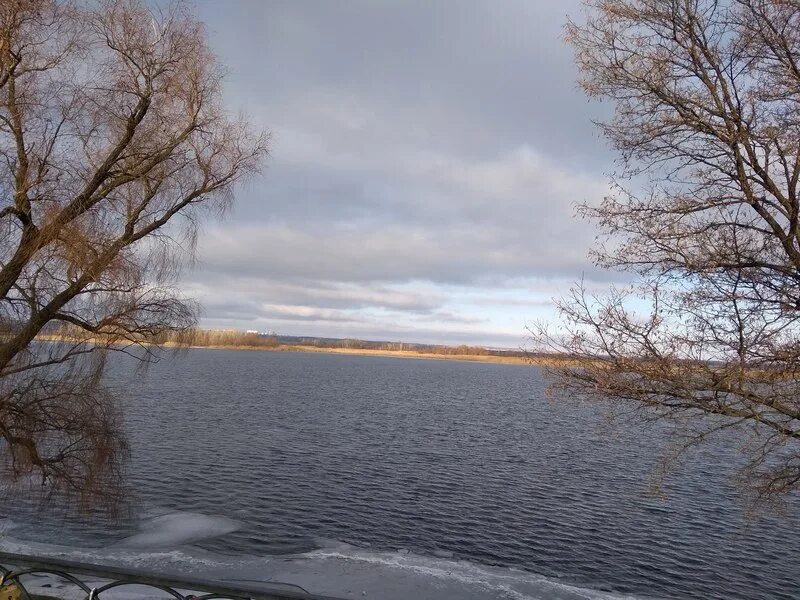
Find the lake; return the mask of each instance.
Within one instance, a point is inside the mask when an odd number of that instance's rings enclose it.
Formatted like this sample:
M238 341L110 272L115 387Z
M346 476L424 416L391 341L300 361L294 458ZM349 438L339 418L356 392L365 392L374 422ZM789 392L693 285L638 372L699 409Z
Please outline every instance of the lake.
M747 519L744 502L730 478L740 459L735 432L691 452L657 496L651 491L652 475L665 448L666 430L625 423L609 428L604 407L546 398L542 371L525 366L330 354L194 350L166 358L142 374L118 356L110 369L110 382L122 394L132 453L130 468L131 512L122 519L85 521L52 513L36 514L14 502L0 513L0 548L44 553L236 580L283 579L315 592L357 598L595 598L797 598L800 593L800 520L796 496L786 512Z

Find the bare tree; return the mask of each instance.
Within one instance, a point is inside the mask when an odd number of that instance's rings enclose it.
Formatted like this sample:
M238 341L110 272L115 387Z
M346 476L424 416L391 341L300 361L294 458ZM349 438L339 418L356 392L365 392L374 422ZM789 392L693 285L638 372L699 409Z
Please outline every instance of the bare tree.
M196 309L171 286L178 268L191 253L198 218L226 209L235 183L258 170L267 151L267 134L226 113L221 100L221 70L207 44L203 28L181 3L159 11L138 0L112 0L74 3L60 0L1 0L0 5L0 345L0 476L4 481L41 482L47 490L76 491L85 502L108 496L119 481L119 465L126 452L115 399L102 384L104 360L109 351L120 351L191 327ZM70 332L57 343L39 341L66 328Z
M567 38L574 48L585 93L614 103L614 118L598 125L621 157L611 196L598 205L583 205L580 212L597 220L606 236L595 253L599 265L632 273L631 287L593 295L581 284L559 303L560 327L537 326L533 338L539 345L571 355L572 359L553 371L556 388L584 398L605 398L617 406L633 408L647 418L669 418L683 443L691 445L722 429L732 428L739 433L748 463L740 473L762 499L800 487L800 196L800 2L792 0L586 0L586 19L567 25Z

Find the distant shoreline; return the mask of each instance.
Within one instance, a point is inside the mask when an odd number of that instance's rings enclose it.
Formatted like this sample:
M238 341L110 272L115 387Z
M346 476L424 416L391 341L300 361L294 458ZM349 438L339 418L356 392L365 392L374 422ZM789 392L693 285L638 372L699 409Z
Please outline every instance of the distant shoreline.
M421 351L360 348L329 347L300 344L257 345L241 344L184 344L171 341L154 344L164 348L187 349L237 350L275 352L299 352L389 357L409 359L421 359L532 366L557 366L570 359L556 355L548 356L538 354L524 355L519 351L505 355L497 353L493 354L454 354ZM68 338L56 335L39 335L36 340L49 342L77 341L73 338ZM143 341L144 346L154 345ZM90 338L84 342L93 343Z
M550 363L550 361L536 357L481 355L441 354L400 350L383 350L340 348L333 348L299 345L280 345L272 347L265 347L241 345L192 345L187 348L194 349L243 350L273 352L300 352L355 355L364 356L377 356L416 359L424 359L475 362L521 365L532 365ZM176 344L165 343L165 347L180 347Z

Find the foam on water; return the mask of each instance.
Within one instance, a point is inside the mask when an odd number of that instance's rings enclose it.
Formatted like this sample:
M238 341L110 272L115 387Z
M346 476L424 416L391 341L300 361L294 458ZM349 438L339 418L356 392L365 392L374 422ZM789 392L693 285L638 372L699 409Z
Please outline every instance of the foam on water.
M421 581L430 589L441 591L442 587L450 591L445 597L460 598L505 598L519 600L553 599L558 600L611 600L634 599L632 597L579 587L521 570L481 565L468 561L417 555L406 551L398 552L380 552L365 550L343 544L337 548L326 548L306 553L303 558L320 563L332 562L346 565L345 569L351 574L360 570L371 572L383 584L394 579L408 582ZM415 597L442 597L435 594L428 596L417 588ZM407 597L400 594L398 598Z
M140 569L169 574L199 577L231 583L285 583L295 585L314 593L347 599L360 598L439 600L476 600L490 598L509 600L620 600L632 597L584 588L520 570L480 565L467 561L417 555L404 550L396 552L377 552L327 539L325 547L305 553L285 556L221 556L190 546L146 550L129 543L94 549L29 542L4 535L0 537L0 549L4 551ZM131 537L138 543L164 542L168 536L185 543L189 531L195 539L201 530L210 535L220 530L223 521L211 516L188 513L178 513L152 518L145 523L146 532ZM51 578L34 581L34 592L43 585L53 589L69 591L67 584ZM126 590L119 600L137 600L148 596L146 588ZM160 523L168 529L165 536L156 538L140 537L150 535ZM69 600L71 595L61 594Z

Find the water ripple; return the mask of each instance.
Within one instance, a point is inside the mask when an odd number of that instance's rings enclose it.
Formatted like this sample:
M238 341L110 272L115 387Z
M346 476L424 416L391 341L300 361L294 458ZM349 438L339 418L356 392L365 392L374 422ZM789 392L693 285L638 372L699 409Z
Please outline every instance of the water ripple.
M144 380L120 366L111 372L127 399L126 416L133 454L130 476L140 511L183 511L229 519L216 537L198 543L205 551L242 556L286 555L318 549L320 539L347 541L363 566L404 548L416 555L535 573L573 586L601 589L616 593L677 598L792 598L800 595L800 515L797 510L748 523L730 479L732 467L740 463L735 438L722 439L694 454L666 485L666 499L649 496L650 474L662 450L663 436L631 426L609 431L599 408L545 400L540 372L533 368L501 365L346 356L197 350L154 366ZM55 526L83 545L110 546L140 531L142 514L125 522L88 525L43 519L28 524L25 535L44 540Z

